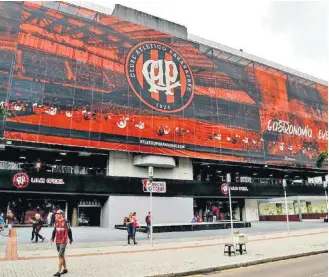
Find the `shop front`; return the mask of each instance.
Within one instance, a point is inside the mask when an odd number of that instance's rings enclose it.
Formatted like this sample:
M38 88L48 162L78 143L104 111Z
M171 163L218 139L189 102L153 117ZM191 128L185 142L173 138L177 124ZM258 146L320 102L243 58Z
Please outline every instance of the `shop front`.
M13 210L20 224L28 224L29 218L38 210L46 223L49 213L57 209L62 209L73 226L102 226L107 227L122 223L123 218L130 212L139 211L139 215L143 217L148 212L149 194L143 191L143 183L141 178L82 175L64 174L45 172L20 172L9 170L0 170L0 211L5 212L9 209ZM160 223L176 222L184 217L184 222L190 222L195 214L199 214L203 220L210 220L208 213L216 216L216 220L230 220L228 196L221 191L221 182L201 181L165 180L167 189L161 195L154 195L154 209L158 209L158 213L154 212L155 220ZM233 218L239 221L248 221L259 220L257 199L266 199L283 196L282 184L273 183L266 184L258 183L232 183L231 187ZM301 184L293 184L287 187L287 196L323 196L323 187L315 185L309 186Z
M30 219L37 213L39 213L44 223L48 225L52 225L54 220L54 212L59 209L64 211L66 218L71 222L73 226L100 226L101 209L108 196L96 195L86 189L74 190L70 189L73 180L70 175L59 175L46 173L32 172L20 172L0 171L0 211L5 213L11 209L17 220L17 224L22 225L27 225L31 224Z

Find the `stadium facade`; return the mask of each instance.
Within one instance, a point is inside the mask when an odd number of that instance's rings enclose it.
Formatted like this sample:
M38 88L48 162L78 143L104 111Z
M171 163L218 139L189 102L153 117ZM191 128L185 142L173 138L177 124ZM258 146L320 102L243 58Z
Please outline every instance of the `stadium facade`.
M120 223L128 212L135 211L142 216L146 215L149 203L148 196L143 190L143 179L148 178L148 166L154 166L154 180L166 182L166 191L154 200L154 223L189 222L194 213L204 214L206 210L214 206L219 208L221 220L228 216L227 196L220 190L228 172L232 177L232 194L235 219L251 221L260 219L259 200L283 196L282 179L288 179L287 193L291 200L290 214L295 214L295 205L305 204L305 210L316 203L325 205L323 185L327 171L316 167L315 162L319 153L327 150L328 134L328 87L324 81L228 47L190 35L185 27L118 5L111 11L96 6L84 7L62 2L0 2L0 100L1 104L0 131L0 210L13 209L22 224L27 223L29 217L38 206L45 218L53 207L63 208L74 225L83 223L111 227Z

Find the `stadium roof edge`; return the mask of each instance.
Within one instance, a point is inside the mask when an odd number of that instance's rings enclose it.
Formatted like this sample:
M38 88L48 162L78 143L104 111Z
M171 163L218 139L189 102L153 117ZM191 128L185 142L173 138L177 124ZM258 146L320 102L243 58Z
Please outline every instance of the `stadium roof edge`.
M195 42L200 43L221 51L232 54L234 56L238 57L258 63L278 70L292 75L318 83L323 85L328 86L328 82L326 81L310 75L293 69L270 61L238 50L231 47L226 46L216 42L209 40L190 34L189 33L188 39Z
M212 47L212 55L218 58L224 59L228 61L242 65L260 69L276 75L281 75L285 73L287 74L289 79L307 86L311 86L315 83L322 84L320 85L328 86L328 82L319 78L310 75L293 69L247 53L238 50L231 47L226 46L219 43L196 36L188 33L187 40L197 43L201 44L205 47L203 52L209 53ZM77 6L93 10L100 13L109 15L113 16L114 8L109 8L96 4L86 1L73 1L69 0L64 2ZM142 25L142 24L133 21L128 18L124 18L126 21L137 24ZM175 37L182 39L187 39L182 37L177 36ZM157 29L159 31L163 32L163 30Z

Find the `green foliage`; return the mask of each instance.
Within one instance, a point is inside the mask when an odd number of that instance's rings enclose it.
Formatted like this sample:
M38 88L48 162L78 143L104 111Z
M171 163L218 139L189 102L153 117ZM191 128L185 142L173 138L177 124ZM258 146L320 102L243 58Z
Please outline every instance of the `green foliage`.
M282 206L277 206L276 209L276 214L279 215L283 215L283 213Z
M322 168L324 166L328 165L328 151L326 151L321 153L320 153L317 160L316 165L318 168Z
M307 210L308 214L313 214L313 205L308 205Z

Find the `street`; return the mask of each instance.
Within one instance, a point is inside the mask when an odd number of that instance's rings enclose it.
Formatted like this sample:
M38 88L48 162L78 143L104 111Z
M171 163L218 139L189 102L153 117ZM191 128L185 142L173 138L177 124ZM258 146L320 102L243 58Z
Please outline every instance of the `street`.
M211 276L216 277L265 277L263 276L270 277L324 277L328 276L328 254L320 254L306 257L287 260L253 266L242 268L233 269L225 271L220 272L216 274L211 274ZM195 275L189 277L198 277L209 276L209 273L205 275Z

